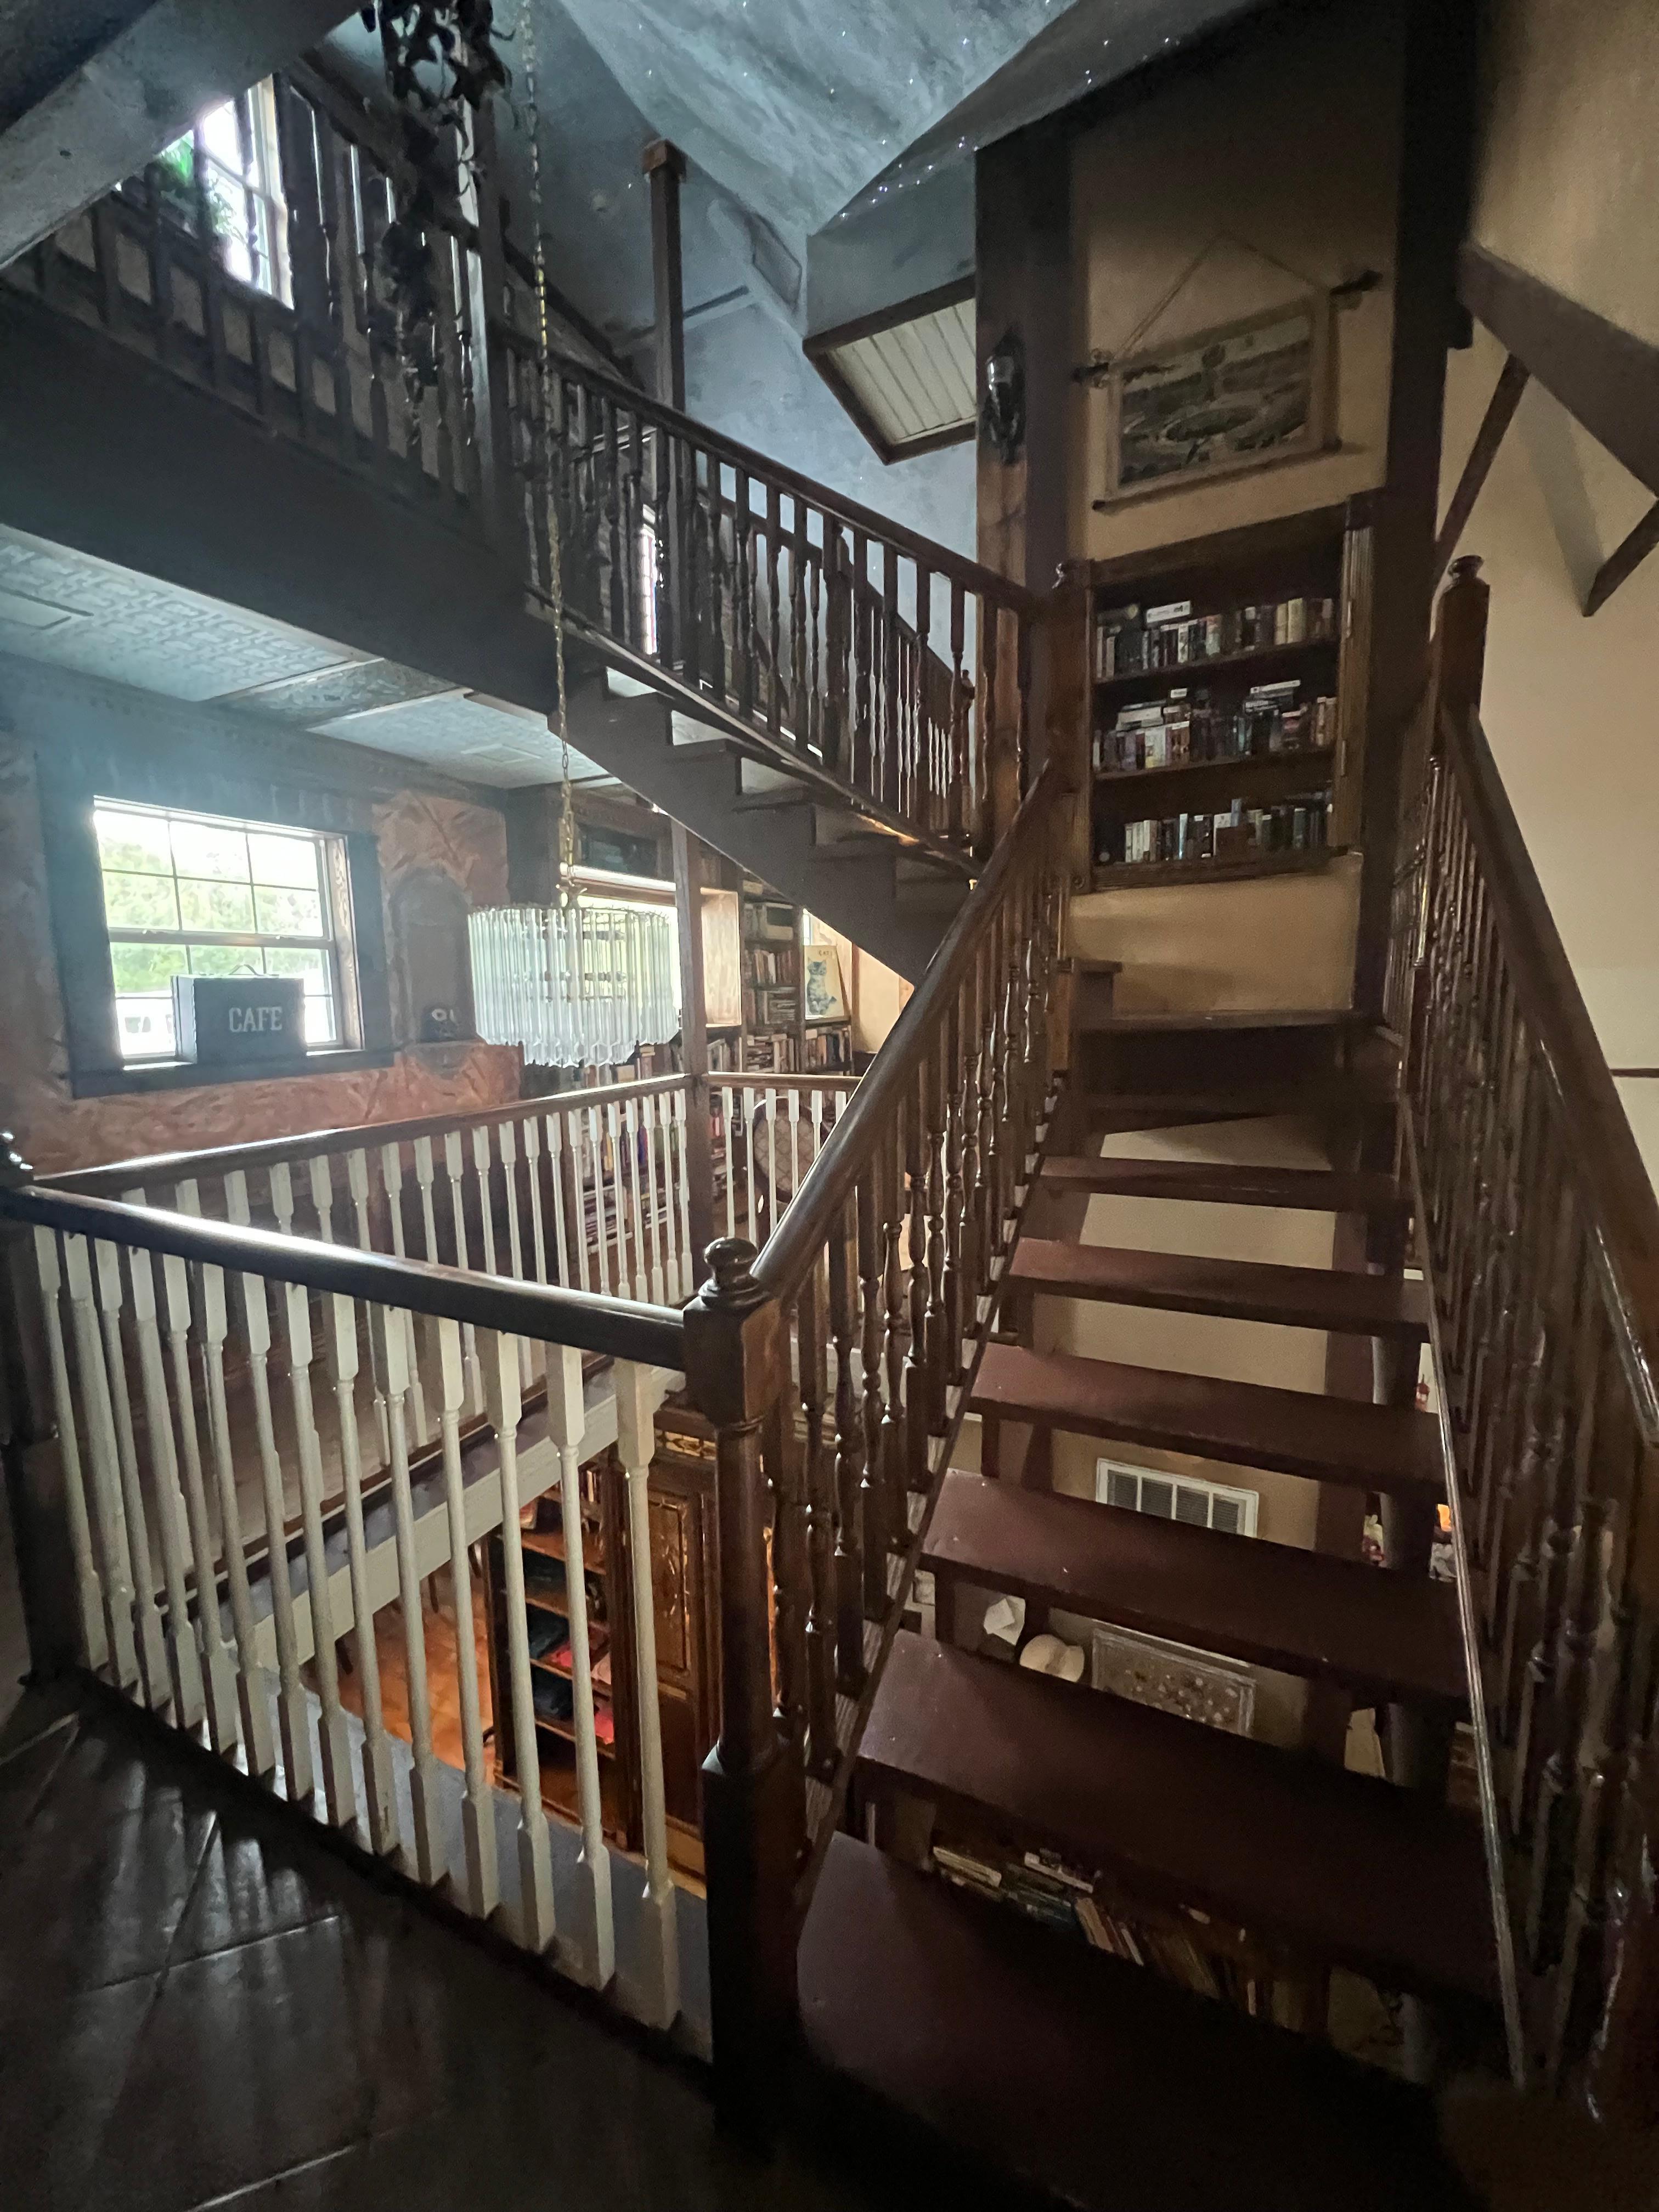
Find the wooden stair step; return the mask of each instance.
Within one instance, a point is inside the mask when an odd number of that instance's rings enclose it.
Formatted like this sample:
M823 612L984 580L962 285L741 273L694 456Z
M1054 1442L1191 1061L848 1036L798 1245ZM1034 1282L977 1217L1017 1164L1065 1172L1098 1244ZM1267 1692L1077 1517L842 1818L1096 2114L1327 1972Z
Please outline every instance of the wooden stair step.
M1237 1261L1026 1237L1019 1242L1005 1279L1038 1291L1163 1310L1193 1312L1342 1333L1421 1340L1428 1334L1428 1301L1425 1285L1398 1278L1250 1261Z
M1427 1413L1273 1387L1117 1363L995 1342L986 1346L974 1384L969 1409L981 1415L1395 1494L1442 1497L1443 1474L1437 1420Z
M1092 1091L1081 1093L1073 1103L1073 1118L1080 1127L1102 1133L1115 1126L1165 1126L1231 1120L1310 1117L1393 1107L1397 1095L1390 1085L1324 1081L1231 1089L1177 1090L1151 1091Z
M1285 1939L1317 1960L1348 1966L1395 1990L1491 2001L1498 1988L1484 1849L1479 1823L1413 1790L1080 1685L1071 1685L900 1632L896 1638L858 1749L865 1785L975 1812L1011 1835L1055 1849L1084 1871L1112 1870L1144 1895L1207 1909L1258 1935Z
M1216 1035L1294 1030L1346 1032L1375 1027L1375 1017L1357 1009L1252 1009L1201 1012L1115 1010L1089 1023L1090 1030L1102 1034Z
M1079 1193L1184 1200L1197 1202L1383 1215L1405 1212L1408 1202L1402 1186L1389 1174L1278 1168L1201 1162L1167 1162L1085 1156L1056 1156L1043 1160L1039 1176L1042 1185L1055 1194Z
M799 1978L805 2047L830 2084L854 2103L830 2123L847 2141L867 2144L889 2171L933 2172L945 2197L960 2194L939 2170L947 2148L975 2185L970 2201L1009 2203L1006 2186L981 2190L988 2168L1030 2193L1098 2212L1472 2212L1473 2202L1438 2146L1434 2106L1426 2093L1289 2031L1255 2020L908 1868L841 1832L832 1836L799 1942ZM923 2139L897 2162L880 2124L892 2112Z
M1467 1680L1455 1589L1451 1585L1244 1535L1227 1533L953 1470L947 1474L927 1535L921 1565L939 1577L963 1577L991 1589L1309 1678L1333 1679L1370 1699L1467 1703Z

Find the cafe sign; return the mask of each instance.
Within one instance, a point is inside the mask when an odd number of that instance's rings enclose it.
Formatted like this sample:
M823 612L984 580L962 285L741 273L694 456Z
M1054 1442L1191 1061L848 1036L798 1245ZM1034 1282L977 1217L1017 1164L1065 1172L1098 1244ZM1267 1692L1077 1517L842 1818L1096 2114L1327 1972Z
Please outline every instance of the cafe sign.
M219 978L179 975L173 979L177 1057L188 1061L227 1066L292 1060L306 1052L302 980L258 975Z

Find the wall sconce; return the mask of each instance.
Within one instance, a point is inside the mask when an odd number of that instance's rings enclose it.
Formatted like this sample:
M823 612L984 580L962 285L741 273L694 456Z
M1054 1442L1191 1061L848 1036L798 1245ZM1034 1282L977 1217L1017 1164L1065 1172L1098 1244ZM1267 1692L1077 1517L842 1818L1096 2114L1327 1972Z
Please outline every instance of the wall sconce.
M986 392L981 416L982 434L1005 465L1012 465L1018 459L1025 433L1025 381L1024 345L1017 332L1011 328L1002 337L986 362Z

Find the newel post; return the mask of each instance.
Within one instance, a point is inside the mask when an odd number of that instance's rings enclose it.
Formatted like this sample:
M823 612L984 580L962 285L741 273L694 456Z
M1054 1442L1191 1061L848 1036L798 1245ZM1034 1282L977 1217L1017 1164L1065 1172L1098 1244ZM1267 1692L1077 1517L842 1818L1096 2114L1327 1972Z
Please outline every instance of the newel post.
M34 1234L27 1226L0 1214L0 1461L12 1526L32 1674L46 1677L79 1662L82 1656L76 1567L70 1544L65 1486L54 1416L50 1357L36 1267ZM31 1182L33 1170L18 1154L10 1132L0 1131L0 1194Z
M793 1894L799 1854L800 1796L775 1712L770 1646L767 1533L771 1519L761 1446L763 1422L780 1394L784 1350L781 1308L753 1280L754 1246L728 1237L708 1248L711 1277L684 1311L687 1378L695 1403L715 1427L721 1681L720 1737L704 1765L702 1810L717 2115L722 2124L750 2138L766 2139L776 2121L797 2016Z

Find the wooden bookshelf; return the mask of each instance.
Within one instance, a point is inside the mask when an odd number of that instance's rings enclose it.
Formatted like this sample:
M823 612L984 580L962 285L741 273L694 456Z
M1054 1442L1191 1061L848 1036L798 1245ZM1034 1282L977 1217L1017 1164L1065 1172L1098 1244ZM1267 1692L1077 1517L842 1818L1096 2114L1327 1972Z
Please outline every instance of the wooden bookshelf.
M808 1022L805 1010L805 914L799 906L777 896L757 878L742 877L738 906L738 957L741 978L741 1018L738 1022L709 1023L710 1074L718 1082L746 1076L800 1080L816 1073L852 1073L852 1024L843 1018ZM809 1065L809 1033L815 1038L836 1037L832 1057L815 1066Z
M1222 881L1317 871L1357 837L1363 760L1364 641L1369 627L1370 522L1356 502L1094 565L1090 573L1089 640L1092 706L1089 877L1096 890Z

